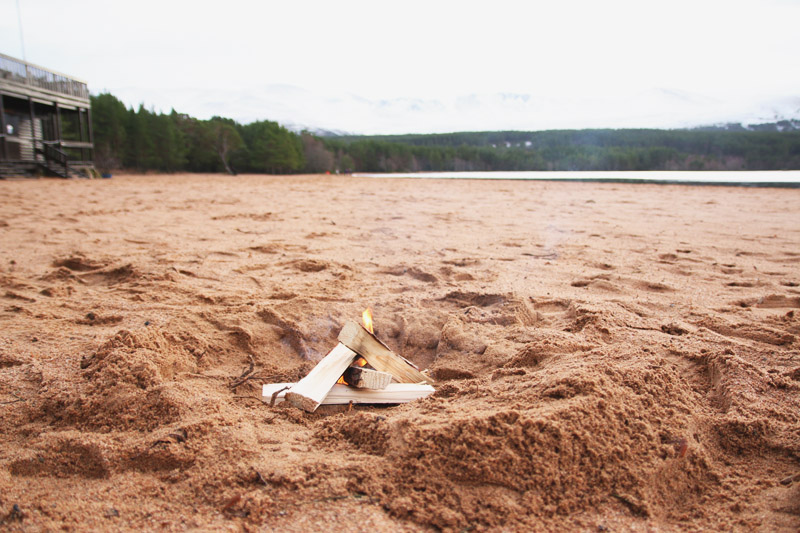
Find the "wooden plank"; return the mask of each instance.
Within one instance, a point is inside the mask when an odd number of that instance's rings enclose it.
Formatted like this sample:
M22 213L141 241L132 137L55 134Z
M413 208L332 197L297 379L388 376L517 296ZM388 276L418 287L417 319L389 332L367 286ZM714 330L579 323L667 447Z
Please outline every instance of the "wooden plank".
M353 387L366 389L381 390L386 388L392 380L392 375L388 373L356 366L350 366L345 371L343 375L344 381L349 385Z
M398 383L434 383L433 379L422 373L411 363L395 353L360 325L349 320L342 329L338 337L339 342L361 355L372 367L379 371L390 373Z
M338 345L330 352L302 379L291 387L286 393L286 397L292 404L309 412L313 412L323 401L333 386L343 373L354 361L357 356L356 353L342 344Z
M435 389L430 385L424 384L392 383L382 390L358 389L345 385L337 384L333 386L328 395L320 402L324 405L347 404L351 402L355 404L393 404L406 403L418 399L424 398L434 393ZM276 404L284 401L288 391L282 390L295 385L291 383L277 383L275 384L264 384L262 388L262 394L266 402L271 402L273 393L277 392L275 400Z
M88 142L62 141L62 146L66 148L76 148L80 149L87 148L92 148L92 143Z
M16 98L25 99L32 97L34 102L46 105L53 105L56 101L64 107L68 106L73 109L79 106L85 107L91 104L89 98L75 97L37 87L26 85L18 85L13 83L4 83L9 80L0 80L0 89L5 94Z

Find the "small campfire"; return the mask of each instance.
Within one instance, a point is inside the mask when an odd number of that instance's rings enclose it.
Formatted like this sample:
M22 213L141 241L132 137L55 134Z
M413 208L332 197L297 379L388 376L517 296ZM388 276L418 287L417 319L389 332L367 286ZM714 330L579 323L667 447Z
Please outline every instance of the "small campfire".
M362 315L363 326L353 321L348 321L338 335L338 344L302 379L296 383L263 384L262 394L272 404L286 400L308 412L313 412L321 404L345 404L352 403L387 404L405 403L434 393L433 379L422 372L411 362L396 354L374 335L371 311L367 308Z

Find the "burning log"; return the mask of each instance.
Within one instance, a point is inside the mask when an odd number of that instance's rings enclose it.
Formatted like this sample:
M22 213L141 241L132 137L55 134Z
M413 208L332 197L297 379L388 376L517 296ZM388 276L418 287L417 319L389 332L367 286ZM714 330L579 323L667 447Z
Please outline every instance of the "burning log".
M271 398L271 404L279 397L308 412L313 412L322 403L405 403L431 394L435 390L430 385L433 381L410 362L395 353L374 336L371 325L372 321L371 312L366 309L363 318L368 330L354 322L347 322L338 336L340 343L319 362L308 375L296 383L264 385L264 395ZM360 354L359 365L351 366ZM362 368L367 364L371 365L372 369ZM390 383L393 378L400 383Z
M409 402L418 399L424 398L436 391L430 384L390 383L384 390L358 389L346 385L336 384L330 389L326 397L320 403L324 405L347 404L351 402L355 404L396 404ZM265 399L271 401L273 394L277 393L275 400L276 404L288 399L289 392L281 390L296 385L291 383L279 383L277 384L265 384L262 388L262 394Z
M322 402L344 372L356 359L357 353L340 343L315 366L308 375L292 386L286 393L286 399L296 406L312 413Z
M411 362L396 354L362 326L349 320L342 329L338 337L340 343L362 356L374 369L391 374L395 380L401 383L433 383L433 379L420 372Z
M392 374L357 366L350 366L345 371L343 375L344 382L349 385L357 388L379 390L385 389L392 382Z

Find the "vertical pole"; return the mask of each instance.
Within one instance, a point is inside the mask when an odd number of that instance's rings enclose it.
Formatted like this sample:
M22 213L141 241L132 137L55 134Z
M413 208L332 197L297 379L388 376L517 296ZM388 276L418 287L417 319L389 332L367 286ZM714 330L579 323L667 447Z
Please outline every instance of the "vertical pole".
M7 135L6 122L4 107L4 102L2 94L0 94L0 127L2 131L0 135L2 135L3 142L2 151L2 155L4 160L8 160L8 150L7 146L8 142L6 136Z
M57 131L58 148L63 154L62 137L62 131L61 110L58 102L55 102L56 115ZM65 161L63 161L64 169L64 178L69 177L69 163L68 159ZM59 159L61 159L62 155L59 155Z
M84 139L84 110L80 106L77 110L79 121L79 139L81 143L85 142ZM81 155L81 160L86 162L86 152L84 147L81 147L80 151Z
M16 1L18 17L18 23L19 27L20 39L21 48L23 59L26 63L26 57L24 43L22 19L19 0Z
M95 152L93 142L93 132L92 123L91 108L87 106L87 115L88 133L88 137L89 137L88 141L92 146L90 150L90 161L94 162Z
M33 148L33 158L36 162L38 159L36 152L37 143L36 145L35 126L35 117L34 104L33 100L29 96L29 109L31 128L31 140Z
M61 111L59 106L57 102L55 103L56 115L56 139L58 143L59 150L62 150L62 130L61 115Z

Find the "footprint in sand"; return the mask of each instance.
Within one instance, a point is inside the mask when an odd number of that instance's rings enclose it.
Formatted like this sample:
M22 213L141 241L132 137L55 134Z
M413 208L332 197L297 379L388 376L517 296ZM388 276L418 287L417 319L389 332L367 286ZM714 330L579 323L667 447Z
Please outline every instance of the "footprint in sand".
M707 317L695 323L696 326L705 328L721 336L752 341L777 346L783 346L795 342L796 337L790 333L761 325L744 323L745 322L733 323L721 318Z
M52 264L56 267L62 267L72 271L83 272L97 270L107 266L108 262L90 259L79 253L63 258L54 260Z
M570 308L571 300L565 299L537 298L530 298L534 308L537 313L550 314L562 314Z
M438 283L439 279L434 275L424 271L424 270L414 267L397 266L389 269L385 269L381 271L382 274L386 274L394 276L402 276L407 275L414 279L428 283Z
M439 273L443 279L450 281L471 281L475 280L474 276L466 272L459 272L448 266L444 266L439 268Z
M35 303L36 301L34 298L28 297L13 291L7 290L3 296L9 299L21 301L29 303Z
M644 280L630 280L630 285L636 289L659 293L672 292L676 289L662 283Z
M73 432L65 432L61 435L48 435L43 438L45 442L40 450L31 453L29 457L24 457L9 463L9 471L12 476L19 477L47 476L52 477L76 476L92 479L105 478L110 475L112 463L105 452L108 447L87 437L77 435Z
M332 263L323 260L311 259L304 259L300 260L290 261L282 264L282 266L287 266L295 270L306 273L311 273L320 272L326 270L333 265Z
M590 289L616 293L621 292L621 288L610 281L611 277L609 274L599 274L588 278L575 280L569 284L573 287L580 288L590 288Z
M785 308L794 309L800 308L800 296L793 297L772 294L755 299L743 300L733 302L733 305L746 308L751 307L770 309L781 309Z
M90 284L98 285L103 284L110 285L142 278L142 276L135 268L132 264L126 264L118 267L109 267L86 272L79 275L80 278Z

